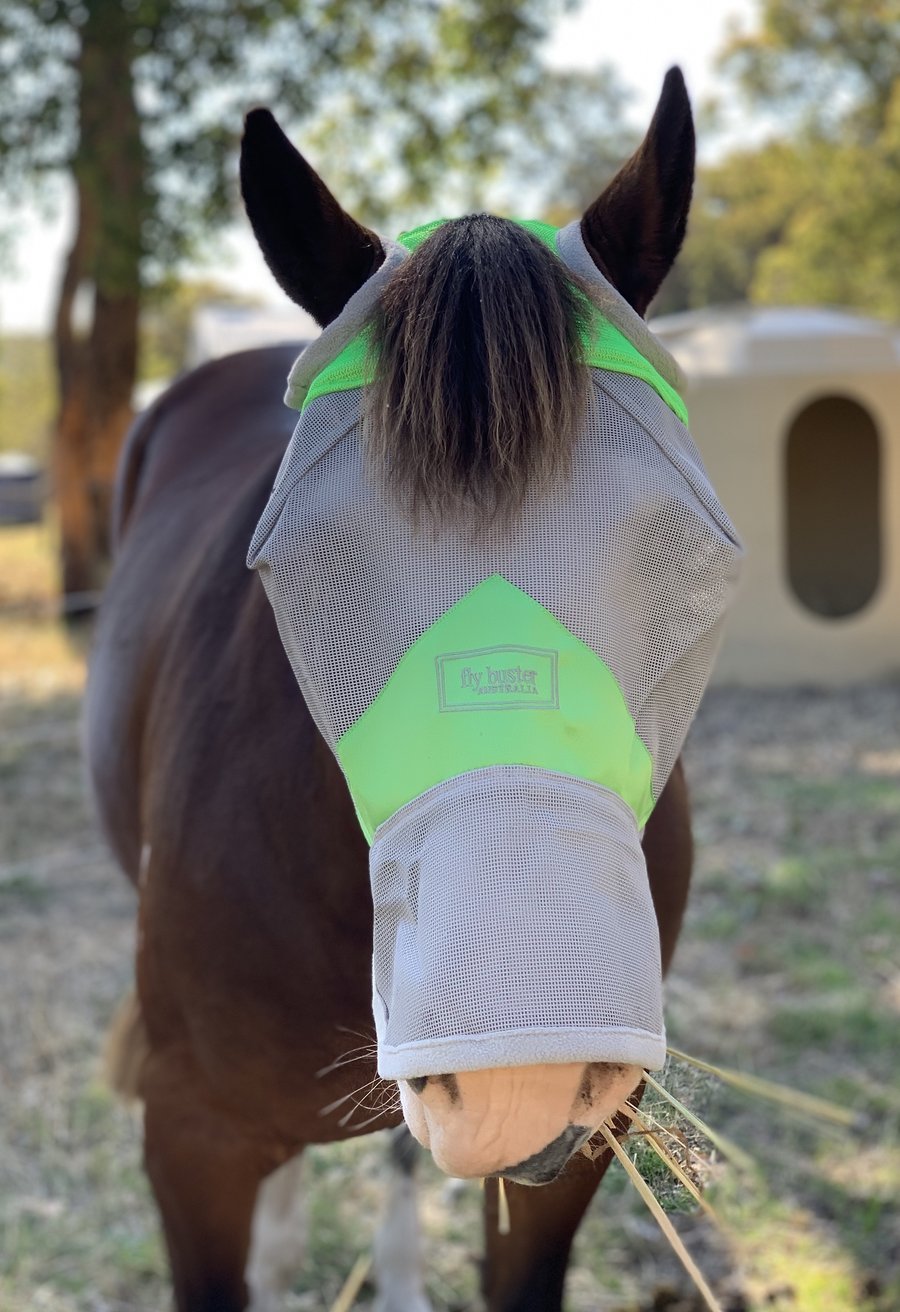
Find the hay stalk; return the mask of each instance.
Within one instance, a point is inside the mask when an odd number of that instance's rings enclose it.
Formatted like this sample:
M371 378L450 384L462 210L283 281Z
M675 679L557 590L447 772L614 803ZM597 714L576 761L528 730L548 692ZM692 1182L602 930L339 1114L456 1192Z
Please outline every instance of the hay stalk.
M670 1047L666 1049L669 1055L716 1077L743 1092L776 1102L802 1115L825 1121L843 1128L862 1128L860 1115L817 1096L795 1090L760 1077L717 1066L692 1056L676 1048Z
M722 1308L668 1217L662 1209L649 1187L606 1124L601 1124L600 1131L627 1174L687 1272L690 1276L711 1312L723 1312Z

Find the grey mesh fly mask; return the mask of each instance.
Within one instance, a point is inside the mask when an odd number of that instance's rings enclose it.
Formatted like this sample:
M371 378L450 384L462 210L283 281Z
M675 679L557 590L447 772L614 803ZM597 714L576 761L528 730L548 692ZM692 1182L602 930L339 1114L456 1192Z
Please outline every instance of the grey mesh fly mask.
M598 334L587 414L566 482L530 497L513 524L414 526L368 471L360 439L360 334L408 247L387 242L387 260L292 369L287 401L303 410L251 545L247 563L260 572L300 687L319 729L341 763L368 840L375 919L373 985L379 1074L390 1079L545 1062L616 1062L659 1068L665 1055L659 939L640 842L641 832L677 757L711 671L723 617L737 581L741 550L684 423L677 367L639 318L594 267L575 224L558 232L529 224L594 291Z

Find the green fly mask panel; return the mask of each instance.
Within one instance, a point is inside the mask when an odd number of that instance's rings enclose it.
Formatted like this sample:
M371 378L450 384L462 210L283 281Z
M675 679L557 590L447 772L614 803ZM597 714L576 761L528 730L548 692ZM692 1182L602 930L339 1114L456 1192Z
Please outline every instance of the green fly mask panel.
M659 939L641 847L640 834L672 769L708 679L739 568L741 549L689 436L677 367L642 321L594 267L576 223L561 230L525 223L590 288L594 314L582 346L593 387L566 478L529 495L513 522L411 523L367 466L361 434L361 396L367 382L366 328L386 283L436 224L386 243L387 260L291 370L287 401L302 412L248 555L267 589L285 648L310 711L345 774L370 851L374 916L373 998L381 1075L389 1079L545 1062L616 1062L659 1068L665 1055Z

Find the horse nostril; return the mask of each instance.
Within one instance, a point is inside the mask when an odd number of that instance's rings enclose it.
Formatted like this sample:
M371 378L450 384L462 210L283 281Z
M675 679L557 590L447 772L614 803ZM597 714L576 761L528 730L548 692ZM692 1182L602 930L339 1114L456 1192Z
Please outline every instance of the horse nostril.
M447 1095L451 1104L456 1104L460 1102L460 1094L459 1087L455 1074L441 1074L422 1077L405 1077L404 1081L416 1095L421 1095L430 1082L433 1087L440 1087Z
M496 1173L520 1184L537 1185L549 1183L559 1175L572 1155L590 1137L591 1131L590 1127L571 1125L542 1150L519 1164Z

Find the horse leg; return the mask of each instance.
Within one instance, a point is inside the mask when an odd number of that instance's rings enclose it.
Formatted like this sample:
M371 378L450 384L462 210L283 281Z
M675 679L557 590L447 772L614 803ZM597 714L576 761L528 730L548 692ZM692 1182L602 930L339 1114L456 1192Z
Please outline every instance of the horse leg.
M389 1183L382 1221L374 1242L374 1267L378 1292L373 1312L430 1312L430 1306L424 1290L415 1170L421 1149L403 1124L391 1132L389 1152Z
M236 1118L214 1108L202 1081L191 1076L188 1058L165 1060L150 1057L141 1080L145 1104L145 1166L159 1207L169 1257L177 1312L244 1312L249 1299L245 1277L254 1209L261 1180L279 1164L278 1155Z
M306 1237L306 1200L302 1185L302 1155L298 1153L264 1180L259 1192L253 1219L250 1256L247 1265L247 1280L252 1296L252 1312L278 1312L283 1296L301 1267Z
M608 1150L592 1162L580 1154L572 1159L561 1176L552 1183L536 1188L505 1182L510 1222L508 1234L500 1234L498 1220L498 1182L492 1179L485 1181L485 1227L486 1257L482 1281L482 1288L489 1312L561 1312L565 1277L571 1246L578 1227L612 1158Z

